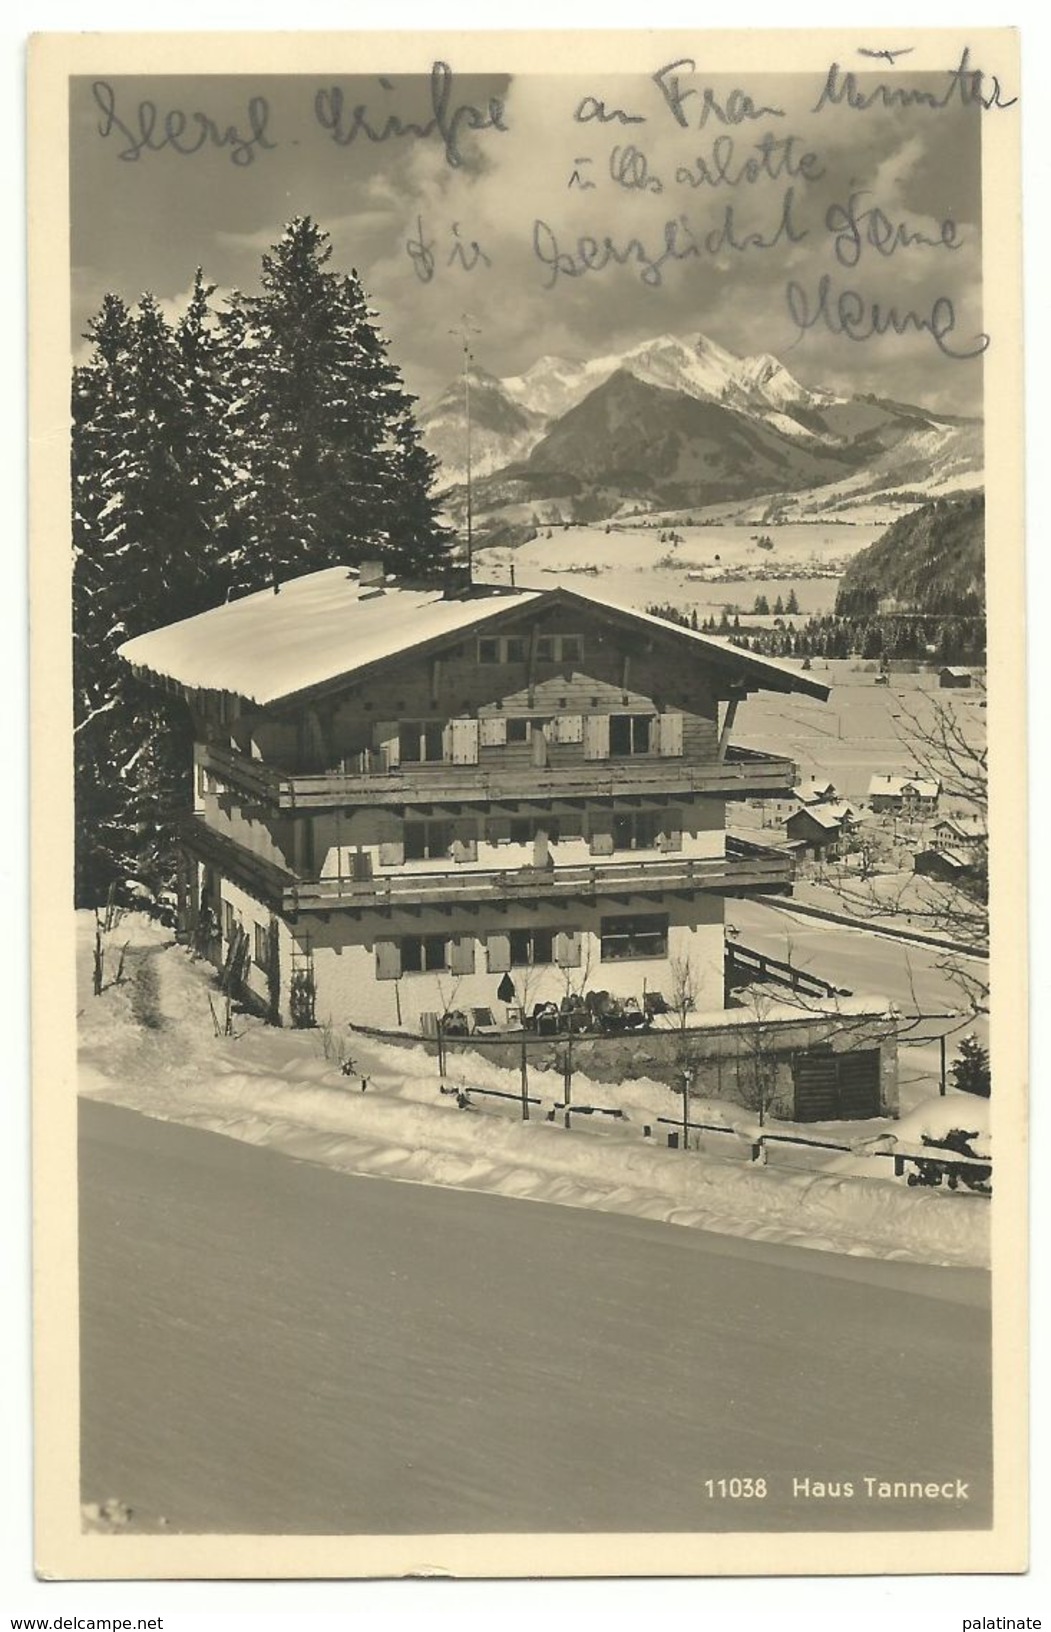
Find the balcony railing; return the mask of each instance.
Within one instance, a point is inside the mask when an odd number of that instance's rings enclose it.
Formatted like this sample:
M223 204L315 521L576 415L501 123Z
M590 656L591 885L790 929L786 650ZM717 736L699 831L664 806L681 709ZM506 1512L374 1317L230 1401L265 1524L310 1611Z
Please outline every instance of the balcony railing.
M287 913L338 908L387 908L399 906L443 906L471 902L506 902L704 891L719 893L783 893L791 889L793 870L791 856L781 851L728 839L725 857L709 858L670 856L545 868L525 867L510 869L461 868L429 873L394 872L360 880L347 877L304 877L254 855L197 817L183 823L183 837L197 854L219 866L232 879Z
M797 768L790 760L742 748L729 748L724 759L694 763L679 759L641 756L540 767L414 763L392 770L376 768L294 775L216 745L207 745L204 760L207 770L251 799L281 811L300 811L365 802L374 806L425 803L524 801L612 797L619 794L654 795L711 795L729 798L770 797L789 793L797 778Z

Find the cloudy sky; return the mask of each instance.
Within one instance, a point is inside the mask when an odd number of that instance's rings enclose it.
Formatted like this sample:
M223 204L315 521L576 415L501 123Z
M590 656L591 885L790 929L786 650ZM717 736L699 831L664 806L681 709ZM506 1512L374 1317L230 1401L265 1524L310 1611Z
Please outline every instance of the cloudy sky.
M453 137L431 129L436 88L426 76L114 78L71 82L72 327L75 343L107 290L134 300L145 289L177 311L199 263L221 290L256 288L261 256L294 214L312 214L331 235L334 267L356 267L410 387L426 401L455 375L462 360L456 331L468 314L476 362L498 376L521 372L546 353L584 359L663 334L706 335L740 354L775 353L801 380L846 391L868 391L964 413L981 412L981 362L945 356L974 351L983 326L980 283L981 119L995 117L954 99L944 109L826 106L815 112L826 71L729 78L683 67L655 82L659 60L624 78L588 76L560 63L558 73L451 77L444 124L465 108ZM873 302L940 328L942 344L915 327L858 341L841 332L836 303L846 290L855 326L870 329ZM162 118L175 110L186 117L179 143L188 148L201 141L199 114L240 138L182 153L163 141ZM392 116L423 131L376 141L353 123L357 106L375 136ZM942 95L949 74L917 74L894 81ZM858 80L863 92L887 77L885 70ZM872 67L855 56L844 68ZM151 145L139 145L153 118Z

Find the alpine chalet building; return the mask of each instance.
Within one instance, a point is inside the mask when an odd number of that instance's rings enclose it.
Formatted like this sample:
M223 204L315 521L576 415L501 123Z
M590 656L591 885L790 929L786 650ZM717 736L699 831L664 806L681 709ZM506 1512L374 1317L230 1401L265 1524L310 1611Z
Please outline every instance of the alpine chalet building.
M181 830L179 927L220 966L235 963L238 983L279 1024L344 1021L418 1033L451 1011L490 1010L495 1026L513 1024L539 1002L602 990L616 998L672 1002L686 975L698 1013L724 1006L724 900L791 889L790 857L726 838L727 801L789 795L797 774L788 759L732 747L730 736L737 704L756 689L826 699L828 690L807 675L668 622L575 591L461 584L445 589L398 582L375 566L324 569L131 640L121 652L139 678L183 697L194 721L194 805Z

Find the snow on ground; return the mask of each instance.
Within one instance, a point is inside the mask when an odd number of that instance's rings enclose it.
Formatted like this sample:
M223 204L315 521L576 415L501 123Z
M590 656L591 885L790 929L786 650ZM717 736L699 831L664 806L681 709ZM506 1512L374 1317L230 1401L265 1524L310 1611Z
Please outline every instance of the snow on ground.
M435 1059L420 1046L404 1048L332 1028L281 1031L235 1011L232 1036L217 1036L208 997L222 1026L223 1007L210 966L171 942L170 933L130 914L107 937L104 992L91 995L92 918L82 913L78 945L81 1092L159 1118L201 1127L341 1170L619 1212L755 1239L784 1242L844 1253L946 1264L986 1264L988 1201L966 1193L912 1189L892 1177L891 1161L873 1154L897 1133L916 1142L940 1111L919 1111L905 1123L838 1124L798 1131L853 1144L850 1156L815 1154L824 1167L758 1166L750 1161L755 1120L731 1103L691 1101L691 1119L729 1130L700 1135L700 1149L668 1150L659 1116L676 1118L681 1102L665 1085L642 1078L610 1086L574 1073L572 1130L563 1127L562 1076L529 1068L529 1092L541 1100L524 1123L518 1098L484 1098L476 1090L487 1086L517 1097L520 1074L470 1054L452 1057L443 1094ZM968 1099L968 1130L984 1106ZM586 1106L617 1108L617 1117L583 1110ZM460 1108L456 1088L468 1090L469 1108ZM121 947L126 946L122 979L115 981ZM792 1131L792 1124L768 1124L767 1131Z

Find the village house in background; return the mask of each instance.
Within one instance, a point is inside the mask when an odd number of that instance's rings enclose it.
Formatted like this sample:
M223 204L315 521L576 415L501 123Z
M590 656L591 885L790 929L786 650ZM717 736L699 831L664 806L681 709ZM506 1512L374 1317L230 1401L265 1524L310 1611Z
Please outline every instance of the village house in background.
M845 853L849 839L857 824L856 814L848 802L822 799L803 803L784 823L787 840L815 860L837 859Z
M132 640L121 651L139 677L183 696L195 724L195 801L181 832L178 930L236 980L274 1023L301 1025L334 1017L391 1031L432 1033L454 1012L496 1032L530 1022L539 1003L581 1007L597 992L648 1017L688 1007L693 1019L723 1010L726 999L725 897L791 892L791 853L727 837L726 801L789 793L798 772L788 759L730 745L737 703L757 689L826 699L827 687L795 670L653 617L574 592L457 583L445 589L400 583L377 566L325 569ZM882 1070L877 1041L861 1101L870 1113L894 1102L893 1067ZM791 1035L797 1052L818 1033L796 1011ZM826 1014L821 1053L832 1053Z
M973 683L971 670L958 666L944 666L939 671L939 687L943 689L970 689Z
M923 818L936 814L941 790L940 781L936 778L883 774L875 774L870 780L868 792L869 805L874 813L889 813L910 818Z

